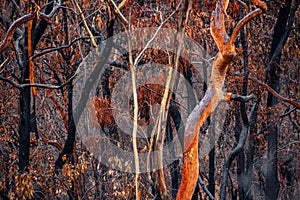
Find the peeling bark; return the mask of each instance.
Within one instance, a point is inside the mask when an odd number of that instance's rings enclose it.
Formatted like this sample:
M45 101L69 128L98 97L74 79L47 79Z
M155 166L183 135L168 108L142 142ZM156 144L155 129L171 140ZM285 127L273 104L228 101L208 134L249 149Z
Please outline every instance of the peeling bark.
M226 32L225 21L226 10L228 5L229 0L220 0L217 4L215 10L212 14L210 28L213 38L217 45L219 52L212 66L211 79L210 84L206 92L204 97L188 117L187 125L185 129L184 142L184 164L181 183L176 198L178 200L186 200L191 199L194 192L198 177L198 168L199 164L198 157L198 136L200 128L217 106L219 102L225 98L222 88L225 78L228 64L232 61L236 54L234 43L241 28L255 17L262 14L263 10L266 10L266 4L258 0L253 1L259 8L251 12L238 22L230 38Z

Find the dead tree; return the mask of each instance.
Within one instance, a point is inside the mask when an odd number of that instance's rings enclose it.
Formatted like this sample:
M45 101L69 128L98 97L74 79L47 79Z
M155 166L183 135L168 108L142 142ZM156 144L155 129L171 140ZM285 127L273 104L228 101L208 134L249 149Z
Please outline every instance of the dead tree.
M242 27L256 16L260 15L268 9L265 3L258 0L251 0L255 5L259 7L248 14L238 22L230 37L228 35L226 31L225 22L226 11L228 6L229 0L219 0L213 13L212 12L210 30L214 40L216 43L219 51L213 63L212 68L210 84L202 100L198 103L189 116L185 130L184 141L184 164L181 183L177 195L177 200L186 200L191 199L194 192L198 177L199 164L198 159L198 139L199 129L214 110L220 101L225 100L229 101L231 97L230 93L226 94L221 90L225 79L228 64L233 60L236 54L236 51L234 43Z

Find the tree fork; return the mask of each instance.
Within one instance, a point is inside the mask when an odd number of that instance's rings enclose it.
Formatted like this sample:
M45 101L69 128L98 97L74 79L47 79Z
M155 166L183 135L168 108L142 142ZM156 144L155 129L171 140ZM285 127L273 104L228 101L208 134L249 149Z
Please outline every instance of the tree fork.
M225 16L229 1L227 0L219 0L213 13L211 19L210 30L214 40L216 42L219 52L214 61L212 66L211 79L210 84L206 92L204 97L197 105L189 116L185 130L184 141L184 165L182 173L182 178L176 199L179 200L187 200L191 199L194 192L198 177L198 168L199 164L198 159L198 136L200 128L217 106L220 101L224 99L228 100L223 93L222 88L225 78L228 64L233 60L236 54L234 43L241 29L244 25L255 17L263 13L267 8L266 4L258 0L253 0L252 2L259 7L247 15L238 22L230 38L226 32L225 21Z

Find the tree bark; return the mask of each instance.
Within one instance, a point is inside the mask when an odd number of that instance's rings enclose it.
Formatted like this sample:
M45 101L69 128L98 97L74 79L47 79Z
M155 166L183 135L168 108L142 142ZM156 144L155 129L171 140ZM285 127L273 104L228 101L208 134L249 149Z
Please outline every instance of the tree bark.
M199 164L198 159L198 139L199 129L214 110L218 104L220 100L225 99L222 89L227 70L227 66L233 59L236 54L234 43L240 30L245 24L258 15L262 14L262 9L256 9L243 18L236 26L230 38L226 32L225 21L225 16L229 0L218 1L218 2L211 18L210 30L214 40L218 46L219 52L212 66L211 81L209 86L203 98L188 117L187 125L185 129L184 142L184 164L181 183L177 195L177 200L187 200L191 199L194 192L198 177ZM266 4L258 0L253 0L253 2L264 10L268 9L267 8Z
M293 21L293 17L291 13L291 8L292 0L287 0L284 5L280 10L278 16L277 21L275 25L273 38L272 42L271 49L269 56L270 62L266 69L266 81L269 86L277 92L280 90L279 78L277 70L279 64L281 59L281 51L287 39L289 33L289 29L288 25L292 25ZM278 177L278 166L277 168L278 160L278 154L277 150L278 144L278 128L276 124L269 122L271 123L266 136L267 140L267 158L268 162L267 167L266 179L265 198L266 200L277 199L280 188ZM277 104L277 100L269 91L267 101L267 106L270 108ZM268 112L268 117L271 122L274 117L272 111Z
M21 109L19 128L19 170L22 171L29 165L30 145L30 139L31 125L30 118L31 120L30 112L31 114L31 109L35 110L31 102L31 87L26 87L23 89L21 89L20 96L21 96L20 101L20 111ZM28 29L31 32L26 31L24 46L23 59L24 59L25 67L21 66L22 75L22 79L21 84L27 84L31 82L29 82L30 76L30 72L29 57L33 55L35 49L47 26L47 22L42 18L38 26ZM53 3L51 3L47 6L45 14L49 14L53 8ZM28 50L28 49L30 49L30 56Z

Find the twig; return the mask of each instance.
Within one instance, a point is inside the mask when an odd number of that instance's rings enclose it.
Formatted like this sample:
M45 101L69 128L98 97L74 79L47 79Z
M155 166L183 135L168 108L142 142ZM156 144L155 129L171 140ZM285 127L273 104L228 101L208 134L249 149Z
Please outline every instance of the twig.
M243 5L243 6L247 8L248 7L246 3L241 0L236 0Z
M236 94L228 93L227 93L225 97L225 101L229 101L231 100L235 101L246 102L254 98L256 96L253 94L245 96Z
M297 102L291 99L283 97L279 94L273 89L270 86L263 82L255 78L249 76L249 79L256 82L264 87L266 90L279 99L284 102L286 102L294 106L299 109L300 109L300 103ZM229 75L243 76L242 74L238 73L229 73Z
M20 15L24 15L19 6L16 2L15 0L12 0L12 2L14 5L16 9Z
M144 53L148 48L149 46L153 41L156 37L160 30L165 24L177 11L179 7L179 5L176 9L176 10L173 11L160 25L157 29L153 36L152 37L147 43L143 49L138 55L135 60L134 64L134 68L135 68L141 59L141 58Z
M108 60L108 64L115 67L126 70L126 71L130 69L129 68L128 65L122 62L115 61L113 60Z
M211 200L215 200L214 196L213 196L206 186L203 180L202 179L202 178L199 174L198 179L198 180L205 193L207 194L210 199Z
M48 145L54 146L58 151L61 151L62 150L62 146L56 141L48 139L47 136L42 132L44 131L38 130L39 135L41 135L41 137L44 143Z
M267 11L267 7L266 3L261 1L262 0L252 0L253 3L264 11Z
M253 11L247 14L244 18L240 20L234 29L230 37L230 42L234 43L242 27L247 23L257 16L261 14L262 14L263 11L259 8L258 8Z
M88 39L92 39L89 37L80 37L78 38L74 38L76 39L72 40L70 44L63 46L51 48L36 54L33 57L32 55L32 59L35 59L36 58L52 52L55 51L57 51L63 49L68 48L78 41L81 40ZM102 37L100 36L96 36L95 38Z
M80 14L82 20L84 24L84 26L86 30L90 36L92 44L94 47L94 49L95 47L98 55L98 49L96 48L97 46L94 36L89 28L84 16L82 11L77 1L78 0L73 0L74 3Z
M31 13L23 16L13 22L7 31L3 40L0 44L0 53L7 47L11 39L12 38L15 31L20 25L33 19L37 16L37 15L36 11L35 13Z
M119 10L123 8L126 3L127 0L123 0L118 6L118 8Z
M289 115L297 109L298 108L294 108L289 111L285 113L280 115L279 117L282 118Z
M0 70L8 60L10 58L6 58L0 65Z
M117 15L121 20L124 24L128 24L129 22L128 21L121 12L120 9L113 0L110 0L110 1L113 5L115 9L114 8L116 15L117 13ZM121 2L119 6L122 7L122 5L120 5L124 2Z
M39 17L47 21L49 21L50 17L51 19L55 13L57 9L61 7L61 0L58 0L58 1L55 6L54 6L52 10L49 14L41 13L40 12Z
M6 82L19 89L24 89L26 87L34 87L50 89L60 89L62 88L75 78L78 73L79 69L79 66L78 68L74 75L71 77L64 83L58 86L45 84L40 84L36 83L30 84L31 83L27 84L19 84L8 78L1 76L0 75L0 80L2 80Z

